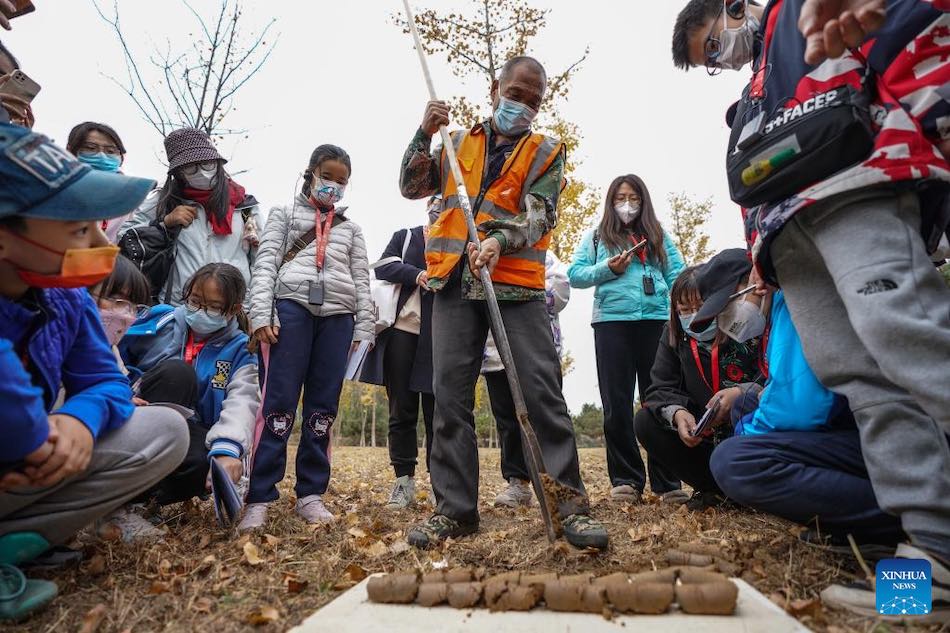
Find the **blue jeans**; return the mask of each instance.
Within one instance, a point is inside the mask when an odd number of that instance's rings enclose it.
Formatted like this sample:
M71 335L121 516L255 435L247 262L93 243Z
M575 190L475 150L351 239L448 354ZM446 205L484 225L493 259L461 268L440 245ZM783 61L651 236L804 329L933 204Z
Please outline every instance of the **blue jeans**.
M276 500L279 496L276 486L285 475L287 441L294 425L300 394L303 387L302 431L296 461L296 493L298 498L325 493L329 482L330 468L328 450L330 429L335 419L354 328L354 317L350 314L315 317L305 307L289 300L278 300L277 311L281 325L277 343L271 347L267 374L264 379L265 391L262 410L265 426L257 447L251 476L248 503L258 503Z
M761 435L736 436L723 441L712 453L710 466L715 479L727 497L742 505L772 514L800 524L816 526L821 532L843 536L850 532L858 542L895 543L905 538L898 518L883 511L877 502L863 459L858 433L855 429L824 432L777 432Z

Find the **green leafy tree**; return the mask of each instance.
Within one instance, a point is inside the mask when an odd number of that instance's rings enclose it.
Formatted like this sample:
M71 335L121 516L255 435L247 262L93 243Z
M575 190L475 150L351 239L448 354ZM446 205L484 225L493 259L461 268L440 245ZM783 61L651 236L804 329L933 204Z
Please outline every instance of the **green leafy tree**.
M589 403L585 403L582 408L581 412L573 417L573 421L575 433L579 446L587 447L603 445L603 427L604 421L603 410L595 404Z
M685 193L674 193L668 195L668 202L670 206L671 224L670 229L674 240L687 265L692 265L700 263L708 259L713 255L713 251L709 247L709 237L704 228L710 217L713 204L711 197L699 202L694 201Z

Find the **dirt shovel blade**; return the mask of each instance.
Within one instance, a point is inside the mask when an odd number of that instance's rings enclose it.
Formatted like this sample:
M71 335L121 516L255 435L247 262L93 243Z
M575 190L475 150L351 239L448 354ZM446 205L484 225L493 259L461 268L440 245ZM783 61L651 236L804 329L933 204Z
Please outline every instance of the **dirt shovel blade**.
M555 489L559 484L547 473L541 457L541 450L536 436L526 414L518 415L523 442L523 448L534 491L538 501L548 540L553 543L562 533L562 527L559 515Z

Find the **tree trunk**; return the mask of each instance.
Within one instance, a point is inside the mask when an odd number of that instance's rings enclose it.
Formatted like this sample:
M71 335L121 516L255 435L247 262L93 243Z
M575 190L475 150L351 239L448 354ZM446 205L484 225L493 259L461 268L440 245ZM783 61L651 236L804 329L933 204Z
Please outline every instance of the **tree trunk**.
M371 441L371 445L374 449L376 446L376 425L377 421L376 390L373 391L372 414Z
M365 408L361 407L361 420L360 443L360 447L366 447L365 437L366 417L365 412Z

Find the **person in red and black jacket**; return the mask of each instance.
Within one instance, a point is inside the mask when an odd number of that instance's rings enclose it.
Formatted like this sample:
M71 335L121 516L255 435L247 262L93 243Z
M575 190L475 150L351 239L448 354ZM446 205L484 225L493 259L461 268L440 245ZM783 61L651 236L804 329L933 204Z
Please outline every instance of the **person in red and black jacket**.
M950 374L950 294L927 254L933 237L944 233L950 184L950 165L947 161L950 113L950 3L946 0L837 0L769 0L761 14L761 27L752 36L752 77L732 122L735 130L745 130L751 119L743 113L765 112L767 121L795 119L811 101L837 88L866 89L870 99L870 149L866 156L831 173L815 173L812 183L781 199L768 201L755 209L756 242L752 250L763 281L781 286L809 363L824 386L848 398L860 431L865 462L881 508L899 516L913 546L902 545L896 556L929 559L934 571L934 612L946 618L950 602L950 452L946 435L950 430L950 394L944 377ZM704 37L700 28L689 30L688 63L739 69L728 53L723 66L716 57L743 47L732 44L735 34L716 27ZM833 601L857 612L872 594L840 590Z
M693 487L693 496L682 500L664 494L664 502L684 502L690 510L700 510L721 504L725 498L710 469L710 457L717 444L733 433L728 418L733 405L743 394L743 390L730 390L741 385L764 384L765 372L760 334L740 342L724 334L730 322L727 317L715 320L702 333L692 333L687 328L704 304L712 298L720 305L735 291L747 286L751 265L742 249L726 249L705 264L685 269L674 282L671 292L671 309L669 321L664 325L651 374L652 382L646 394L644 407L637 412L634 425L637 438L649 455L666 471ZM707 409L717 396L723 397L714 433L691 435ZM758 312L762 297L746 296Z

